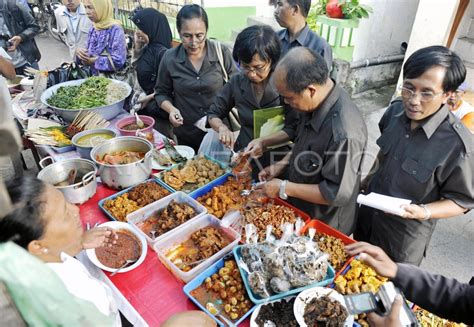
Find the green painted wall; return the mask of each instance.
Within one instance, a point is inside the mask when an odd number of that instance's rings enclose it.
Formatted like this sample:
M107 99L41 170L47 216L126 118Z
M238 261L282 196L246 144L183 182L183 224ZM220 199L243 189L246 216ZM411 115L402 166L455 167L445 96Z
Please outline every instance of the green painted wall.
M247 26L247 17L256 15L256 7L224 7L214 8L204 7L208 15L209 23L209 31L208 33L209 37L215 38L224 41L231 41L232 30L240 30Z

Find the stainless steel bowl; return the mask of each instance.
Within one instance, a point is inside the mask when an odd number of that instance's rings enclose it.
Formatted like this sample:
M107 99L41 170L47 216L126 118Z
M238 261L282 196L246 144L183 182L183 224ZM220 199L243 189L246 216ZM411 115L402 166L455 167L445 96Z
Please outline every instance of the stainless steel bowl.
M96 177L97 169L92 161L84 159L71 159L55 162L52 157L46 157L40 161L40 165L43 169L38 173L37 177L44 182L53 185L60 183L67 180L69 174L72 169L77 169L77 174L81 179L81 181L71 185L65 186L54 186L63 193L67 201L74 204L81 204L85 202L89 199L96 193L97 185ZM45 165L48 160L52 162L50 165Z
M149 178L152 170L152 155L153 145L148 141L138 137L128 136L114 138L100 145L93 148L91 152L91 158L96 163L99 168L99 174L102 182L108 186L115 189L123 189L142 182ZM128 164L120 165L115 165L105 164L98 161L97 158L102 158L106 154L120 151L134 151L145 152L145 157L140 161Z
M127 83L117 80L111 80L115 83L118 83L123 85L127 90L126 95L119 101L115 103L108 105L99 107L83 109L68 109L60 108L49 105L47 101L60 87L65 86L74 86L82 84L86 79L81 79L60 83L55 85L47 89L42 93L41 97L41 101L44 105L54 109L54 111L66 121L71 123L77 115L79 113L83 111L93 111L97 113L102 116L106 120L110 120L114 118L122 112L125 100L129 96L131 92L131 87Z
M92 134L100 133L107 134L111 135L113 139L117 134L112 130L108 129L95 129L91 130L86 130L75 135L72 139L72 143L76 148L77 151L82 158L86 159L91 160L90 152L94 146L97 146L105 142L102 142L95 144L92 138L90 146L79 145L78 143L79 139L85 136Z

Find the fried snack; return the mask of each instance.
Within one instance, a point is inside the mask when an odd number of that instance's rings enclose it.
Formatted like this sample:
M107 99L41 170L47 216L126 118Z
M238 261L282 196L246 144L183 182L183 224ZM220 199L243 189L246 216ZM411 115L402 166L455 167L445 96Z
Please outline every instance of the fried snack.
M126 222L126 216L131 213L170 194L170 192L155 182L149 182L140 184L133 188L129 191L113 199L105 201L104 208L106 210L116 219L123 222Z
M239 319L253 307L245 289L240 273L234 260L226 260L224 263L224 267L220 268L218 272L205 279L203 284L198 288L192 291L191 293L204 307L210 301L213 303L219 303L220 311L229 318L234 321Z
M351 267L346 274L342 274L338 276L334 282L336 290L343 294L343 295L364 292L371 292L376 293L382 284L386 282L388 279L377 275L375 271L370 267L358 260L354 260L350 263Z
M218 164L202 156L198 156L175 168L168 171L164 171L161 178L170 186L177 190L181 190L185 192L191 192L217 178L225 173L225 170L221 168Z
M245 220L244 224L254 224L257 230L260 242L264 241L266 236L266 229L268 225L273 225L273 235L278 239L283 235L280 226L284 223L295 223L297 218L295 212L290 208L280 205L276 205L271 202L269 202L260 206L251 208L247 210L245 209L241 209L241 213Z
M232 209L239 210L245 202L245 198L240 194L242 190L250 188L250 180L246 183L240 183L230 176L224 184L214 187L211 191L197 199L197 201L207 208L209 214L213 215L220 219L225 215L227 211Z
M136 201L129 199L129 193L125 193L113 199L105 201L104 206L103 206L113 217L119 221L126 222L126 216L131 213L141 208Z
M160 236L169 231L179 226L190 219L196 216L196 211L190 206L184 203L177 203L176 201L172 200L166 208L155 212L145 220L137 224L140 229L151 238L153 239Z
M342 240L338 238L323 233L317 232L316 238L319 248L324 252L330 254L330 262L336 271L340 270L348 259L348 256L344 248L345 246Z
M415 315L418 321L421 325L423 327L465 327L466 325L462 323L455 323L439 317L421 308L417 308L415 312Z

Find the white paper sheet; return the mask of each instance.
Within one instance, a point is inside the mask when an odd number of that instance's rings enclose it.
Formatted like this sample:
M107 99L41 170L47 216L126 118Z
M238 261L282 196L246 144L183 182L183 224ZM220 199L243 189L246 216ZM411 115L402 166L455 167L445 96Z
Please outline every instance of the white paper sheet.
M411 203L411 200L388 196L372 192L373 193L367 194L369 195L359 194L357 198L357 203L364 205L381 210L385 212L400 216L404 214L405 210L400 207L402 205Z

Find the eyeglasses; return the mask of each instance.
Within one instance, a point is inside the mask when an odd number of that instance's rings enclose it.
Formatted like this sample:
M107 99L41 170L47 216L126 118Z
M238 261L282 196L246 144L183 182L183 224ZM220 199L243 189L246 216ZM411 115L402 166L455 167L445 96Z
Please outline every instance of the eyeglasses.
M247 65L240 63L240 67L244 72L249 73L251 72L257 74L263 74L268 68L270 64L268 63L263 66L259 67L251 67Z
M205 41L206 39L206 33L190 34L186 34L188 33L180 35L180 37L183 42L190 43L196 42L197 43L201 43Z
M444 93L444 92L435 93L431 92L416 92L410 89L405 87L400 87L402 97L410 99L414 96L419 95L420 97L420 101L423 102L429 102L433 100L436 97Z

